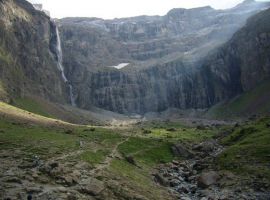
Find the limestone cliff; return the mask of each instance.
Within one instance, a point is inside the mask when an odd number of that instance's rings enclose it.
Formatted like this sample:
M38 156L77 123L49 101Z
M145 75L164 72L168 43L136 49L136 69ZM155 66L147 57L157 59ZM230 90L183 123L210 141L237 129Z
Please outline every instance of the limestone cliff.
M245 91L252 89L265 80L270 78L269 43L269 10L264 10L269 7L269 3L261 3L253 1L247 1L229 10L215 10L210 7L191 9L173 9L164 16L144 16L122 19L106 20L94 18L66 18L56 22L61 35L57 34L56 24L44 13L34 9L32 5L23 0L1 0L0 6L0 99L6 101L19 97L34 95L51 101L63 103L70 103L70 88L75 101L74 105L84 109L90 109L94 106L121 113L136 113L157 112L172 108L186 109L193 108L207 108L219 102L233 97ZM259 12L255 17L248 18ZM65 70L59 71L59 67Z
M59 21L60 30L63 42L64 64L67 70L67 74L74 87L76 100L79 107L87 109L93 105L113 111L124 113L142 113L153 111L161 111L171 107L183 109L192 108L206 108L220 101L241 93L245 88L240 79L241 73L239 57L231 57L223 67L219 62L214 69L211 64L206 64L205 58L211 52L229 40L235 32L241 28L249 17L262 10L269 7L269 3L261 3L253 1L247 1L234 8L227 10L216 10L210 7L190 9L173 9L164 16L143 16L131 18L108 20L93 18L67 18ZM121 63L130 63L130 65L119 70L108 66L114 66ZM227 56L226 52L222 53Z
M35 95L52 101L65 102L67 98L66 87L62 80L58 69L54 52L55 52L56 39L55 24L51 21L49 17L42 12L35 10L31 4L23 0L2 0L0 3L0 89L0 93L1 100L7 101L11 99L28 95Z
M254 89L257 85L270 78L270 20L270 8L250 18L245 26L235 34L231 40L227 43L213 52L207 57L205 59L202 69L211 72L215 77L219 79L221 83L230 82L228 90L243 91L248 91Z

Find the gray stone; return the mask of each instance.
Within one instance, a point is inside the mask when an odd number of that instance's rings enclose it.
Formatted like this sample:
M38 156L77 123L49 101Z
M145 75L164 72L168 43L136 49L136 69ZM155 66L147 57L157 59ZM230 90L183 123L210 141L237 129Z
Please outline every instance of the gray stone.
M159 174L154 174L154 178L156 182L157 182L161 185L166 187L170 185L169 184L168 180L161 175Z
M103 182L98 180L94 178L88 178L90 179L86 179L79 183L79 191L82 193L90 194L91 195L96 196L102 192L105 188L105 187Z
M209 171L211 172L206 172L201 174L198 178L198 186L202 188L207 188L211 185L216 184L220 177L218 173L214 171Z
M176 145L172 146L172 151L175 156L178 156L186 158L193 158L194 156L194 154L190 152L187 148L185 148L183 144L174 144Z

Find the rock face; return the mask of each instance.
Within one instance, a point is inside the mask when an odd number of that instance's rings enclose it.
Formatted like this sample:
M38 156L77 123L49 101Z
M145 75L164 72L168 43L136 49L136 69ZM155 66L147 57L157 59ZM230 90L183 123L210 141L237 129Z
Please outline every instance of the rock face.
M52 101L65 102L66 96L66 89L60 76L54 54L56 42L55 24L51 22L49 17L42 12L35 10L31 4L25 1L19 0L4 0L0 2L0 89L0 98L7 101L13 97L21 97L27 95L36 95Z
M224 82L226 82L227 77L231 76L231 89L238 90L241 88L245 91L255 88L257 84L261 83L261 82L270 78L270 61L269 57L270 37L270 24L269 20L270 14L270 8L269 10L264 11L249 19L247 23L241 30L237 32L231 40L225 45L221 48L216 51L213 55L208 57L205 62L203 66L204 69L214 72L216 76Z
M210 7L191 9L173 9L164 16L143 16L131 18L108 20L93 18L67 18L59 21L64 57L64 65L67 70L67 75L75 90L76 101L79 107L87 109L93 105L105 109L122 113L137 113L141 114L152 111L162 111L172 107L183 109L194 108L206 108L220 101L234 96L246 90L246 86L242 85L244 77L249 77L243 74L240 65L241 59L234 52L234 47L230 51L233 56L228 56L226 48L214 58L204 59L212 50L229 40L236 31L245 24L247 18L269 6L269 3L262 3L249 1L243 3L232 9L226 10L215 10ZM130 63L130 65L119 70L108 66L115 66L122 63ZM264 51L263 45L261 51L256 53L261 55ZM226 61L219 59L224 55ZM265 41L268 35L262 35ZM251 38L244 37L245 42ZM243 51L242 58L246 56ZM249 75L251 71L246 70ZM249 46L251 51L253 46Z
M105 189L105 187L103 183L103 182L100 181L94 178L90 178L85 180L81 183L80 184L80 188L81 186L80 190L81 192L96 196L97 195Z
M269 78L269 26L269 10L264 11L252 18L244 25L248 18L262 10L269 7L269 3L264 2L247 1L229 10L215 10L210 7L206 7L191 9L173 9L164 16L142 16L122 19L106 20L94 18L68 18L56 21L60 31L63 54L63 64L68 82L65 84L57 67L57 41L56 26L47 15L34 9L32 5L23 0L2 0L0 6L0 99L6 101L18 97L29 95L35 95L53 101L64 103L69 103L69 89L67 85L71 84L77 106L86 110L94 106L121 113L136 113L141 114L163 111L169 108L190 109L207 108L219 102L230 98L255 87L259 83ZM240 27L244 28L234 34Z

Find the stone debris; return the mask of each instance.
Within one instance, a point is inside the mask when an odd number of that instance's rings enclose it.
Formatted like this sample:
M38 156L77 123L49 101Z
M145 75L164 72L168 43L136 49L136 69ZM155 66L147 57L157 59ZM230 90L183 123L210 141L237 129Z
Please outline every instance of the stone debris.
M192 157L190 154L191 150L182 144L178 144L174 146L174 150L178 153L177 155L187 159L179 161L175 160L170 163L160 165L156 173L153 173L153 178L156 183L167 188L177 195L179 200L228 200L232 199L253 200L270 200L270 192L265 192L255 191L251 188L256 185L253 185L244 187L238 183L236 176L230 172L218 172L213 164L216 156L222 152L224 148L218 144L215 140L209 140L192 147Z

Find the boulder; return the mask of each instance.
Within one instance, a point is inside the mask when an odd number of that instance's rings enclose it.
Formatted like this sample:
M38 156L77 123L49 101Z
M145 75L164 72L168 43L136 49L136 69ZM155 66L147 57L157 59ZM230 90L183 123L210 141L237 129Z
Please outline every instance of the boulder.
M187 158L193 158L194 156L192 152L191 152L181 144L177 144L173 145L171 149L172 149L173 154L176 156Z
M166 130L170 132L173 132L178 131L174 128L167 128Z
M209 171L209 172L202 173L198 178L198 186L201 188L207 188L211 185L215 184L220 178L219 174L217 172L213 171Z
M193 149L194 150L207 152L208 153L214 151L214 150L216 146L216 142L213 140L209 140L204 142L203 142L198 145L194 146Z
M206 130L206 126L203 125L199 125L195 128L197 128L197 130Z
M70 130L65 130L65 134L73 134L73 131L69 129Z
M161 185L166 187L170 185L169 184L168 180L161 175L157 173L158 174L154 174L154 177L155 181Z
M102 192L105 188L104 183L101 181L94 178L89 178L84 180L78 185L80 185L78 191L79 189L79 192L88 194L94 196L96 196Z
M190 192L189 191L185 186L180 186L179 190L178 190L181 194L184 193L186 194Z
M136 163L133 156L129 156L125 157L126 161L130 163L131 164L136 166Z
M55 168L59 167L59 163L55 162L52 162L48 164L51 168L51 169L55 169Z

